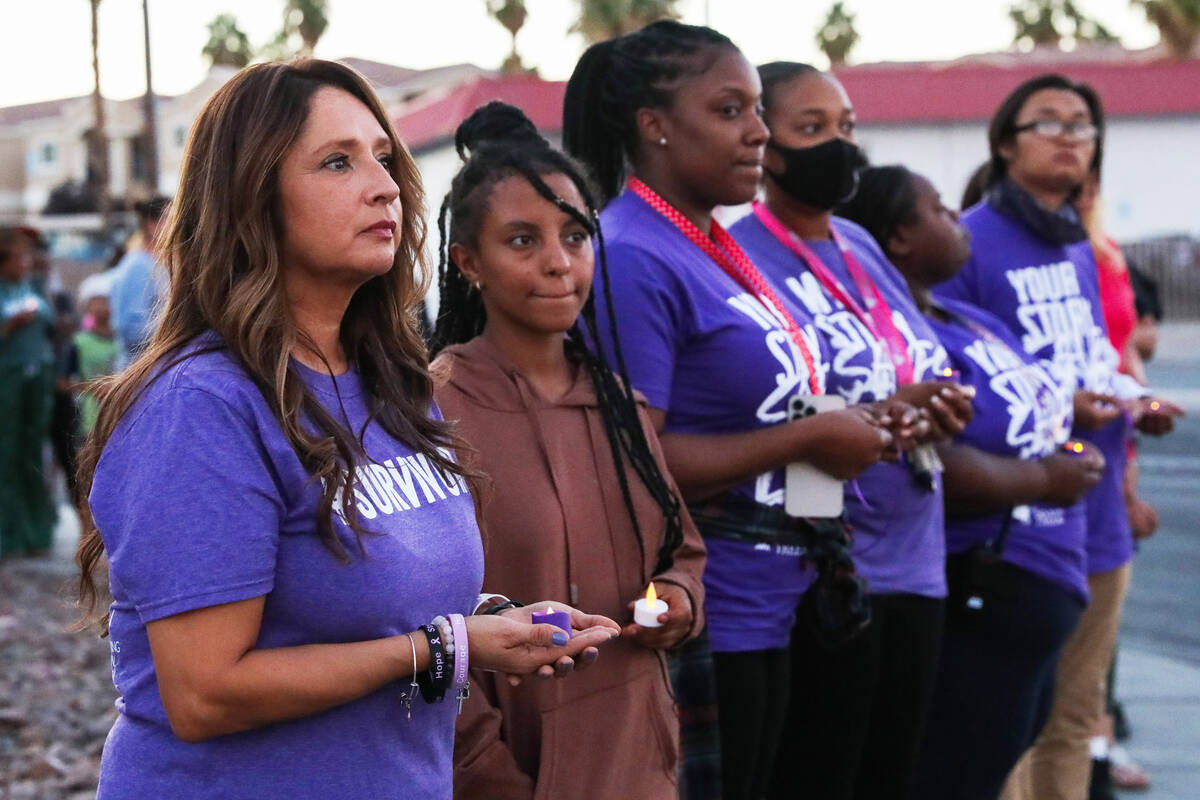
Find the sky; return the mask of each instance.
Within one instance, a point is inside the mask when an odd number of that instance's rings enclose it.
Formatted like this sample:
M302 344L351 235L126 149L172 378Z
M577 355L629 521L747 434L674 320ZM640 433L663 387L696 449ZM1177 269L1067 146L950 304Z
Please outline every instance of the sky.
M326 59L353 56L422 69L465 61L496 68L509 52L510 36L485 10L485 0L329 0L329 25L315 52ZM0 107L86 94L93 89L89 0L0 0L6 6L0 22ZM861 37L851 62L936 60L1009 48L1013 29L1006 11L1012 0L845 0ZM201 81L208 67L201 50L207 40L207 24L220 13L233 13L255 47L271 39L281 26L283 0L149 0L154 90L166 95L182 93ZM754 63L780 59L826 63L814 43L814 34L830 4L829 0L680 0L678 7L685 22L708 24L731 37ZM122 99L145 91L142 0L101 0L99 23L101 84L104 95ZM537 66L544 78L566 79L583 48L582 37L567 32L578 9L576 0L526 0L528 19L518 38L518 48L527 66ZM1077 4L1119 36L1128 48L1148 47L1157 41L1157 32L1129 0L1079 0Z

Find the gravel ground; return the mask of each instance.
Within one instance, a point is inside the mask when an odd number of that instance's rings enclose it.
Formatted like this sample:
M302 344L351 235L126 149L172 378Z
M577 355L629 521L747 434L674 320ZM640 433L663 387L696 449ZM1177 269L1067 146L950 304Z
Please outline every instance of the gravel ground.
M99 760L104 741L116 715L107 646L94 632L76 633L70 629L78 614L71 602L73 567L59 559L40 560L22 559L0 561L0 800L81 800L95 796Z

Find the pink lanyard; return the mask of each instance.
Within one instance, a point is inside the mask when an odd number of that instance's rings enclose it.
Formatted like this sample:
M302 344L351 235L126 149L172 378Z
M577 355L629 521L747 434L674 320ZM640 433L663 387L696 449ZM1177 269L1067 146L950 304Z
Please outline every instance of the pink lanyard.
M672 224L698 247L738 284L767 307L768 312L774 311L776 319L782 319L786 331L801 354L808 371L809 386L813 395L823 394L813 356L798 324L772 288L740 247L715 219L711 223L712 238L706 235L692 222L639 179L633 176L628 183L631 190Z
M868 308L864 309L845 289L841 283L803 240L793 234L761 203L754 202L753 212L775 237L805 263L811 271L836 300L852 312L885 348L895 369L898 385L912 384L915 377L915 370L904 339L893 320L889 304L834 228L829 231L842 254L848 270Z

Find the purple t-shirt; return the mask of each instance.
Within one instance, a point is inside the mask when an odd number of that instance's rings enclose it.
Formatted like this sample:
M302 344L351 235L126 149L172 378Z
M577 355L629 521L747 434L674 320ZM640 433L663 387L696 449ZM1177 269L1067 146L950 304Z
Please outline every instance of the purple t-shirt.
M1107 337L1099 295L1097 269L1089 241L1066 245L1054 244L1038 236L985 201L966 211L961 222L972 234L972 257L956 277L934 288L937 295L985 308L1006 324L1028 353L1052 364L1055 378L1068 387L1113 394L1118 357ZM1126 461L1125 440L1130 428L1125 418L1120 418L1096 431L1076 429L1073 434L1094 443L1108 463L1100 483L1086 496L1088 575L1110 571L1128 562L1133 556L1133 541L1121 489Z
M905 464L882 462L867 469L857 478L858 490L848 481L845 494L846 515L854 537L853 556L872 593L908 593L934 597L945 597L943 500L940 476L936 478L934 492L919 485ZM785 245L752 213L735 224L730 230L754 262L775 284L787 287L788 296L812 315L829 351L828 391L844 397L849 405L887 399L897 391L896 371L883 345L862 322L830 293L792 250ZM835 217L832 224L891 306L893 319L906 342L916 381L934 379L947 365L947 355L923 316L919 313L903 280L868 233L855 223ZM837 245L831 240L805 241L861 307L862 299Z
M1046 365L1024 351L1018 339L992 314L966 303L944 299L943 306L955 316L949 323L931 315L928 319L949 354L954 369L959 370L961 383L975 387L975 417L956 441L999 456L1032 460L1052 454L1069 436L1073 412L1071 392L1055 379ZM1006 516L1011 516L1002 558L1071 592L1086 604L1089 598L1085 558L1086 522L1085 505L1082 501L1068 508L1045 504L1032 504L1015 507L1010 513L946 517L947 550L955 554L1000 536Z
M650 406L666 411L666 432L713 434L744 432L784 423L790 397L809 393L809 375L803 358L782 323L672 224L628 190L611 202L601 215L617 329L633 385L647 396ZM706 610L713 649L720 652L781 648L787 645L796 607L815 575L796 548L711 539L705 574ZM784 505L783 470L776 469L732 490L764 506ZM796 305L787 308L801 326L823 382L821 343L810 318ZM610 322L598 293L597 314L603 331L609 330ZM786 294L775 286L776 294L786 303Z
M483 580L482 546L471 499L463 481L439 475L426 459L373 423L365 429L365 450L371 461L359 465L354 493L367 534L360 554L352 531L335 514L334 527L352 558L342 564L317 538L315 516L320 489L300 463L258 389L225 351L191 354L152 383L118 425L98 464L89 501L108 554L112 597L109 643L120 713L104 748L98 796L103 799L276 797L371 798L451 797L455 703L413 703L411 720L400 705L402 686L395 684L319 714L197 743L185 743L171 733L159 692L145 625L150 622L194 609L266 596L257 649L370 640L412 631L438 614L469 613ZM356 373L332 378L291 363L324 407L357 433L367 417L367 397ZM220 344L210 333L203 343Z

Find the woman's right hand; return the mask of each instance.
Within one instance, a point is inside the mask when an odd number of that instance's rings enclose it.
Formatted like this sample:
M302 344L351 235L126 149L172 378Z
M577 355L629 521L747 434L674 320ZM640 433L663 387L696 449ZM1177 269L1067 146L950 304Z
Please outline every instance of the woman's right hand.
M893 441L893 435L880 424L880 420L866 407L857 406L818 414L791 424L813 426L814 433L811 444L799 458L840 480L849 480L856 477L869 467L884 458Z
M573 610L572 623L585 622L588 627L575 630L570 640L558 627L547 624L533 624L507 615L473 615L466 618L470 666L506 673L511 685L519 684L521 676L536 673L541 677L563 676L572 671L576 658L582 655L587 662L595 658L596 648L620 635L620 627L614 620L595 615L585 615ZM539 608L547 604L538 603Z
M1065 507L1074 505L1099 482L1104 470L1105 462L1103 455L1092 445L1086 443L1084 452L1077 454L1057 452L1043 458L1039 462L1046 472L1047 478L1046 483L1047 489L1042 499L1049 504Z

